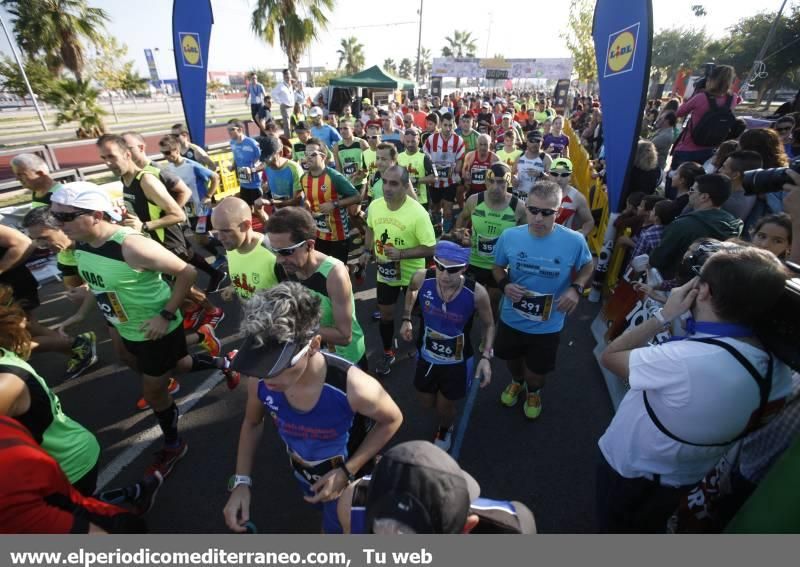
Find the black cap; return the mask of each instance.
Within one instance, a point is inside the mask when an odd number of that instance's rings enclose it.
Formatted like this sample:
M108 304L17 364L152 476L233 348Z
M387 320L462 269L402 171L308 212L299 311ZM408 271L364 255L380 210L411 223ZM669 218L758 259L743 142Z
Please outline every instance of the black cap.
M540 141L544 138L543 137L542 133L537 130L532 130L527 133L527 140L532 141Z
M296 124L295 129L297 131L308 131L309 129L305 121L300 121Z
M254 336L250 336L245 339L231 363L230 369L245 375L260 378L267 378L275 376L290 366L292 359L305 345L292 342L280 343L272 339L262 340Z
M366 501L366 526L371 533L374 519L393 519L406 525L419 534L434 534L461 533L465 525L471 502L480 496L480 488L475 479L461 469L457 462L446 452L427 441L410 441L396 446L387 451L378 462L372 475Z

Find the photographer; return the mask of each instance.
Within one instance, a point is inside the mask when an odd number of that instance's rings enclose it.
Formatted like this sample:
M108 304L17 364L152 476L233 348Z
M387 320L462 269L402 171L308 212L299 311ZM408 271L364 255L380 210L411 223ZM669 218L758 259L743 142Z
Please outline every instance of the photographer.
M792 218L792 231L793 235L800 235L800 173L792 170L787 170L786 175L791 179L791 183L786 183L783 187L785 191L783 200L784 210ZM800 238L792 238L792 246L789 259L792 262L800 264Z
M738 247L715 252L700 269L699 276L673 290L665 306L652 318L614 340L602 355L601 364L630 384L630 389L598 444L603 456L598 467L597 484L598 513L601 532L661 532L681 497L713 467L729 445L757 427L780 409L790 390L790 370L764 349L751 327L774 308L784 288L786 276L783 266L772 253L748 247ZM673 341L657 346L646 346L656 333L689 310L693 318L687 321L688 340Z

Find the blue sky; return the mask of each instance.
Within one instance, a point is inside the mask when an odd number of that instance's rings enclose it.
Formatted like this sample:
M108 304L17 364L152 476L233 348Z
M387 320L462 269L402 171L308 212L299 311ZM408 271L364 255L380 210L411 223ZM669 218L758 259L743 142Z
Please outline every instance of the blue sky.
M453 10L456 1L428 0L424 3L422 44L438 57L446 36L455 29L471 31L477 41L479 57L501 54L507 57L568 57L569 53L559 35L567 21L567 1L558 0L542 11L542 3L521 3L516 0L498 4L491 1L461 0L459 10ZM398 62L404 57L415 58L417 44L418 0L395 1L377 0L338 0L327 31L322 33L309 52L312 65L335 68L338 62L336 52L340 39L354 34L365 45L367 65L380 64L388 57ZM163 78L175 77L170 35L172 3L168 0L90 0L90 5L106 8L112 19L108 31L129 47L128 57L135 61L141 74L147 76L147 69L143 52L145 48L161 48L155 55ZM243 71L255 67L283 67L287 61L279 48L269 46L254 36L248 27L253 0L212 0L215 19L210 48L209 67L210 71ZM714 36L725 35L725 28L740 19L755 12L750 2L723 0L654 0L654 18L656 29L684 25L704 26ZM701 2L709 13L705 18L696 19L689 7ZM757 5L762 10L777 10L781 0L764 0ZM5 38L0 38L0 52L10 53ZM526 8L520 14L520 6L530 6L530 17L526 18ZM537 29L532 42L531 24ZM300 64L309 64L308 53ZM8 25L8 14L0 10Z

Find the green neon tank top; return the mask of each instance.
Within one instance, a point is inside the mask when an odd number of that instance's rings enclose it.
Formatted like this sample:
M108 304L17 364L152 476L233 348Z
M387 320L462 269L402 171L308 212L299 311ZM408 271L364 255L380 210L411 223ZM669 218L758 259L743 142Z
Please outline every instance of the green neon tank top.
M518 200L513 196L506 207L498 212L489 208L485 201L485 193L478 193L478 202L471 215L472 227L472 235L470 259L470 264L483 269L491 269L494 263L494 248L501 234L505 229L515 227L517 223L515 212Z
M428 202L427 189L427 185L417 182L418 179L425 176L425 156L424 152L418 150L416 153L412 154L405 152L398 154L397 161L399 165L407 169L413 185L417 193L420 204L425 204Z
M344 141L338 142L337 147L340 162L342 169L341 173L351 180L353 176L361 167L363 162L362 157L361 140L356 137L350 146L345 145Z

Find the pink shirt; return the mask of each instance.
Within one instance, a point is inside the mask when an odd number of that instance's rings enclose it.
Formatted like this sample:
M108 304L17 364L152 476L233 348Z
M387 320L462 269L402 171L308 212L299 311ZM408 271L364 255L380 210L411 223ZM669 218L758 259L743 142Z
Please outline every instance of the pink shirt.
M692 113L690 121L692 125L697 125L709 108L709 104L707 96L702 93L697 93L681 105L677 111L677 116L682 117ZM705 146L700 146L693 140L691 128L690 127L677 143L675 147L676 151L699 151L709 149ZM716 97L717 106L722 106L726 103L727 95L723 95ZM735 108L741 99L738 95L734 94L731 104L731 109Z

